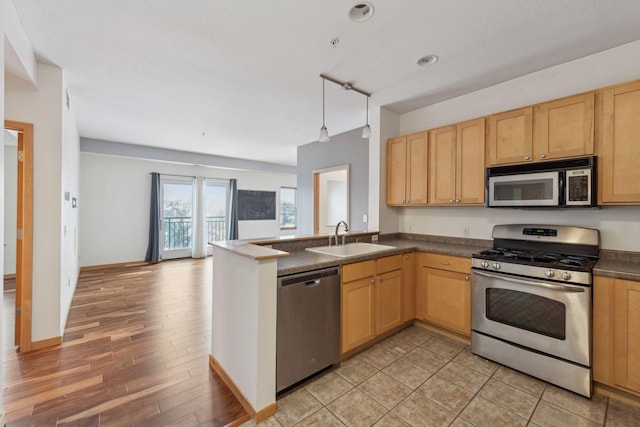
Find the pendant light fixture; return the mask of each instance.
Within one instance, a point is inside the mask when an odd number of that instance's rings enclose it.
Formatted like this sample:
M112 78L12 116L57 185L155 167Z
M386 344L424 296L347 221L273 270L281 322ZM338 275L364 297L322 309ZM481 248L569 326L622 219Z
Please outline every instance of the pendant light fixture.
M371 135L371 129L368 122L368 102L369 96L367 96L366 99L366 123L362 130L362 138L368 139Z
M322 95L322 126L320 130L319 141L320 142L328 142L330 139L328 133L328 131L325 125L325 80L323 77L322 82L322 90L323 88Z
M340 86L346 91L353 91L366 96L366 124L363 128L362 134L362 138L370 138L371 130L368 121L368 100L371 94L354 87L351 83L347 82L346 83L342 82L323 74L319 75L323 81L323 96L322 100L323 104L322 111L323 111L322 122L322 126L320 130L320 135L318 141L323 142L327 142L330 140L327 129L325 125L325 86L324 81L327 80Z

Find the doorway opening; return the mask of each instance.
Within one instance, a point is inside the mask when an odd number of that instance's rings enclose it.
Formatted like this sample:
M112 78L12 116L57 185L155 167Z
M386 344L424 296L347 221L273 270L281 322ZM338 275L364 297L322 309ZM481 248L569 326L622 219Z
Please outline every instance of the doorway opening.
M15 307L13 319L14 323L14 345L19 347L21 352L30 351L32 346L32 305L33 209L33 125L28 123L5 121L5 140L15 138L15 156L4 160L17 163L5 166L5 195L9 194L16 199L10 200L5 199L5 216L14 221L9 224L5 223L5 253L9 253L4 260L6 268L14 264L15 270Z
M349 222L349 196L350 192L349 175L349 164L313 171L313 191L314 209L313 226L314 234L319 235L332 234L335 229L336 224L341 221L345 221Z

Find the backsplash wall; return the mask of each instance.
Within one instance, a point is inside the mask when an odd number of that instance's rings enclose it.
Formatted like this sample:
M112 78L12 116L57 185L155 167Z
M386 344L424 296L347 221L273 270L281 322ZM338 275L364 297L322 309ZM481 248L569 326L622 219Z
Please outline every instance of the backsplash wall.
M640 206L613 206L596 209L564 209L542 210L508 209L477 207L423 207L401 208L399 227L400 232L456 237L467 237L481 239L491 239L491 233L494 225L499 224L520 223L566 225L572 225L599 229L602 249L640 252ZM468 227L468 235L464 234Z

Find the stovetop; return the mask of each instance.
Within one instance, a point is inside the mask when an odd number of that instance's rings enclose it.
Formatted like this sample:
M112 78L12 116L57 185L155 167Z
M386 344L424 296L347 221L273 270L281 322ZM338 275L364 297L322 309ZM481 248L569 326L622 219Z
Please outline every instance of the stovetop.
M477 271L484 270L486 275L513 275L530 278L589 286L592 282L592 270L598 260L599 242L599 230L567 226L517 224L495 225L492 234L494 241L494 247L472 256L472 268Z
M544 267L548 267L590 272L597 262L597 258L584 256L549 252L499 248L493 248L484 251L478 254L474 254L474 257L478 257L489 260Z

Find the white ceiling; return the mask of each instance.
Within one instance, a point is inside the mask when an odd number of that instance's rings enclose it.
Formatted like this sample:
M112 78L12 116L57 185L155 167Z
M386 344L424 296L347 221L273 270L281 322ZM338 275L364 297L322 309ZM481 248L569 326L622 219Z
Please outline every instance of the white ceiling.
M356 24L347 17L356 0L13 0L18 16L40 60L63 67L79 132L84 137L293 165L296 160L296 146L316 141L321 123L321 72L373 94L370 103L402 113L603 50L640 39L640 7L637 0L370 0L376 11L370 20ZM365 97L327 82L326 121L330 134L338 134L365 124ZM417 67L417 58L434 53L441 59L431 67ZM333 48L330 41L336 37L340 42Z

